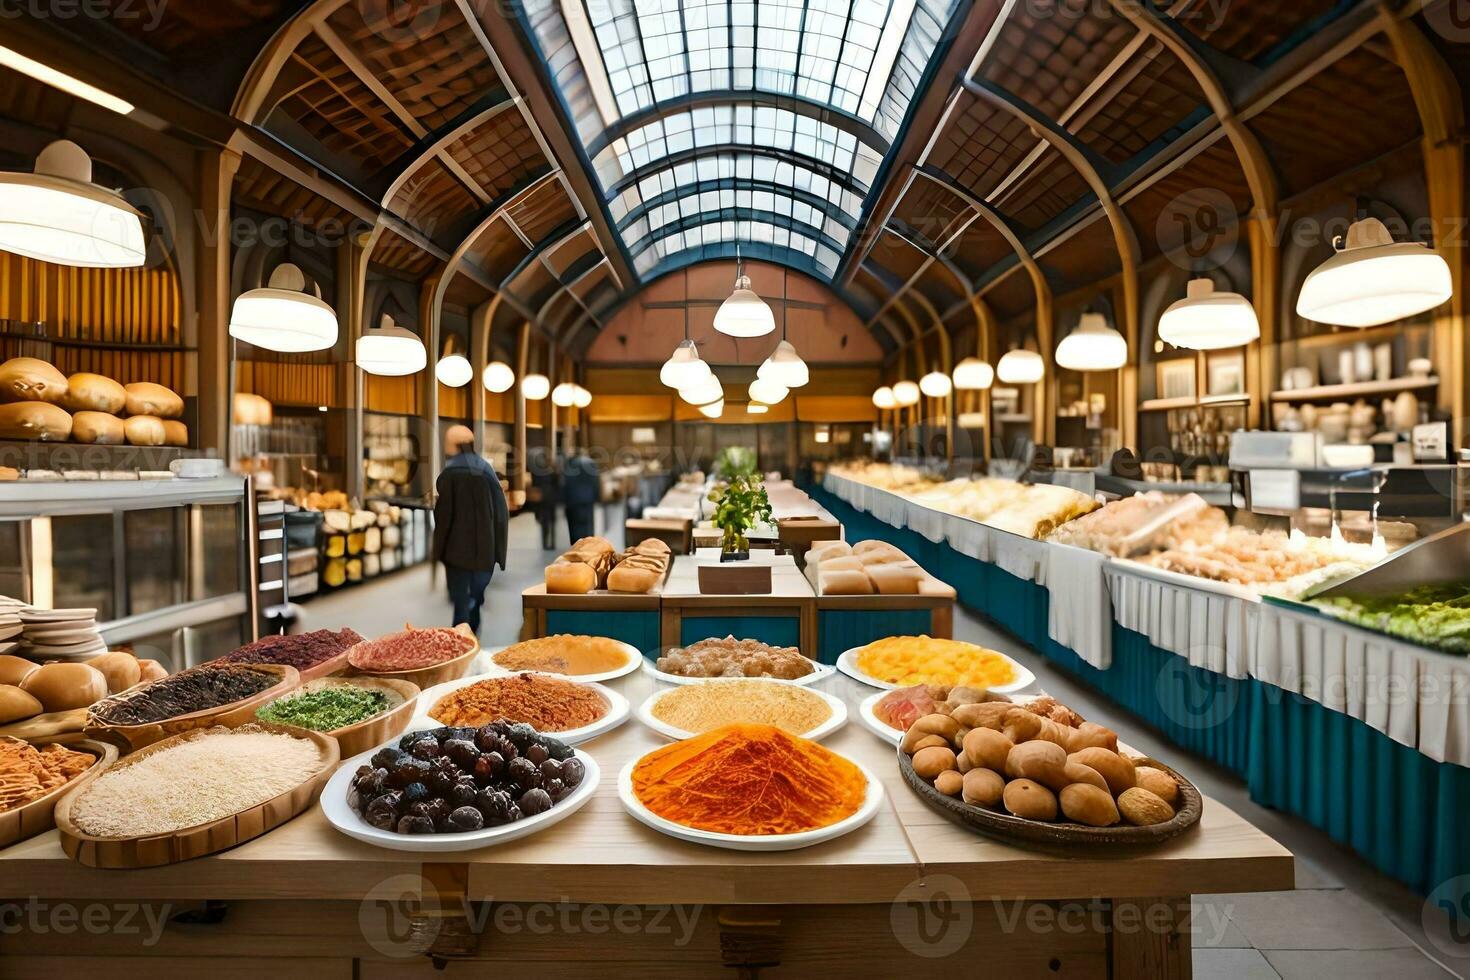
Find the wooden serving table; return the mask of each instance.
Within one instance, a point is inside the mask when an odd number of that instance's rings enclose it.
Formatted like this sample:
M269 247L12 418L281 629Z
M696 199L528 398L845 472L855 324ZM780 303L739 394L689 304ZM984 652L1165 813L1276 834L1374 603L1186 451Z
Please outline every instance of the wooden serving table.
M1190 967L1189 895L1292 888L1290 853L1221 804L1207 799L1201 824L1174 841L1143 852L1054 857L978 837L929 809L901 782L892 748L861 727L854 717L825 744L868 767L883 782L887 798L874 821L848 836L800 851L759 853L722 850L675 841L632 820L617 801L618 773L626 763L664 742L635 721L583 746L603 768L600 786L584 809L533 837L471 852L435 854L388 851L348 839L327 824L319 807L234 850L169 867L123 871L89 870L63 856L54 830L0 852L5 929L0 929L0 976L158 977L205 970L219 975L333 978L432 977L447 962L449 976L480 977L497 965L549 977L623 976L712 977L896 976L920 957L947 956L945 970L983 961L989 974L1019 977L1189 977ZM852 710L871 690L838 676L821 683ZM611 683L637 705L655 688L650 677L638 673Z
M694 522L690 519L627 518L625 522L625 543L628 548L649 539L656 538L669 545L675 555L687 555L691 549L691 529Z
M816 657L815 595L809 583L789 555L780 555L773 551L753 550L746 564L771 566L771 594L750 595L712 595L700 593L698 578L699 563L718 563L719 549L700 549L692 556L676 557L662 593L662 617L661 640L663 647L684 646L706 638L730 635L743 639L756 639L774 646L797 646L806 656Z
M661 584L647 593L637 594L597 590L583 594L553 594L547 592L543 582L527 588L522 592L523 620L520 638L525 639L561 634L604 636L628 643L648 656L658 656L660 643Z

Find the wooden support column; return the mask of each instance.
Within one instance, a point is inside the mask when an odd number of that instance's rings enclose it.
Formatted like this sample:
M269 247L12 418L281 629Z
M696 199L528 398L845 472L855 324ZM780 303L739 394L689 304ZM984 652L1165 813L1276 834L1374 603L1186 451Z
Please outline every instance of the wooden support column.
M523 393L522 384L529 363L530 325L523 321L519 331L516 349L516 375L513 387L514 423L513 443L515 448L515 464L512 479L513 488L524 493L529 484L527 454L528 449L526 400Z
M1115 396L1118 401L1115 411L1121 447L1136 447L1138 438L1138 380L1143 330L1140 318L1137 289L1138 279L1136 274L1131 277L1125 276L1120 284L1125 308L1130 302L1128 291L1130 280L1133 287L1133 294L1131 299L1132 313L1124 316L1118 326L1126 340L1127 348L1127 359L1123 367L1116 372Z
M472 377L470 383L470 409L476 447L483 453L485 449L485 435L486 425L485 400L487 393L483 383L483 373L489 362L489 345L494 315L499 302L499 293L488 302L481 304L473 309L470 316L470 344L469 357L472 369Z
M345 429L344 470L345 486L349 496L361 499L365 484L363 446L365 379L355 360L356 343L366 326L365 294L368 259L373 235L365 233L350 236L337 251L337 308L343 369L341 377L343 407L346 414Z
M444 463L444 448L440 432L439 409L439 386L435 370L440 351L440 314L443 304L438 300L440 282L445 274L443 268L420 282L419 315L422 338L427 350L427 361L419 379L423 412L427 425L429 473L425 493L432 502L434 494L434 482Z
M1279 380L1278 344L1280 335L1281 287L1281 255L1279 233L1279 218L1274 214L1252 214L1246 225L1251 257L1252 279L1252 303L1256 312L1260 330L1259 342L1246 346L1248 388L1251 398L1248 408L1248 425L1253 428L1270 428L1273 424L1269 399Z
M993 312L985 301L977 297L975 303L977 318L977 355L993 368L996 362L998 344L996 323ZM992 379L992 385L979 393L979 402L978 409L984 416L983 458L987 468L991 459L993 438L997 428L993 418L991 393L994 383Z
M1467 366L1465 275L1467 256L1465 237L1466 208L1464 127L1465 115L1461 91L1453 71L1415 23L1381 2L1379 17L1398 63L1405 74L1421 119L1423 152L1430 213L1434 230L1434 245L1450 267L1452 298L1436 312L1433 331L1434 356L1442 379L1438 389L1438 407L1450 415L1452 445L1462 445L1467 435L1467 414L1470 410L1470 371Z
M228 324L233 300L231 285L232 249L230 239L232 185L242 158L231 149L200 150L199 161L201 195L200 209L203 220L199 224L197 367L194 389L198 397L198 422L196 436L198 447L230 461L233 454L230 442L234 380Z
M1039 444L1051 445L1055 440L1056 374L1052 359L1055 346L1055 336L1053 298L1052 292L1038 268L1032 279L1037 288L1035 315L1035 327L1039 352L1046 363L1045 373L1041 381L1033 385L1032 412L1033 439Z

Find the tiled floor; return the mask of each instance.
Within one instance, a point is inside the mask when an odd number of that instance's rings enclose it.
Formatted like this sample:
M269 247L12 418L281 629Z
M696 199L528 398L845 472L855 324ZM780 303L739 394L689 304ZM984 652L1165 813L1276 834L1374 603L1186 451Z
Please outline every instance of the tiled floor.
M1199 758L1187 763L1195 783L1284 844L1297 856L1296 890L1288 892L1199 896L1194 919L1194 967L1197 980L1338 980L1470 977L1470 960L1448 958L1427 939L1421 921L1423 899L1378 873L1314 829L1292 818L1253 804L1239 780ZM350 625L369 636L399 628L406 622L423 625L449 623L450 608L440 571L419 567L309 602L302 607L309 627ZM1040 685L1081 712L1114 727L1122 738L1142 751L1178 759L1183 753L1008 636L960 609L956 618L956 636L1008 652L1036 672ZM496 572L483 613L482 638L486 644L512 642L521 626L520 590L542 578L542 569L553 555L539 549L539 534L530 515L513 520L507 572ZM617 511L610 511L598 521L612 525L608 536L618 541ZM565 523L558 527L559 548L568 544Z

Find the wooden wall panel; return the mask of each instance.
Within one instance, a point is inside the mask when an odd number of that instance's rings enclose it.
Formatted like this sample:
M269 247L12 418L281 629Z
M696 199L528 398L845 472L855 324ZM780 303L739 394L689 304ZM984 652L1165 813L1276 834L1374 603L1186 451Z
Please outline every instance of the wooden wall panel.
M364 377L364 408L369 411L393 414L418 416L423 414L420 396L421 387L417 375L398 377L383 377L369 374Z
M49 337L110 343L179 346L181 338L182 302L178 279L171 267L105 270L56 266L0 251L0 319L45 324Z
M339 366L331 363L307 363L287 361L241 361L236 363L236 389L240 392L255 394L265 398L274 404L311 407L326 406L330 408L339 407L337 377Z
M468 421L470 416L469 385L462 386L457 388L435 382L438 386L438 410L441 418L445 418Z

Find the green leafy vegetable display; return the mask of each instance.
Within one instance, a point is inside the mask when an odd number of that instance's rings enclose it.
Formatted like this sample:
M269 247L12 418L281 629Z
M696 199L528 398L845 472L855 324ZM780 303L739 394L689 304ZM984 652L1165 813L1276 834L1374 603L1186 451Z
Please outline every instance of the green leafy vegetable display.
M1396 597L1362 598L1341 597L1309 601L1348 622L1403 638L1422 645L1461 655L1470 654L1470 582L1420 586Z
M760 522L768 522L772 512L770 500L760 476L736 476L727 482L715 486L710 492L708 499L716 505L712 520L722 531L722 552L735 553L747 551L746 533Z

